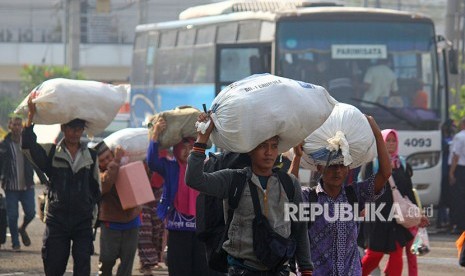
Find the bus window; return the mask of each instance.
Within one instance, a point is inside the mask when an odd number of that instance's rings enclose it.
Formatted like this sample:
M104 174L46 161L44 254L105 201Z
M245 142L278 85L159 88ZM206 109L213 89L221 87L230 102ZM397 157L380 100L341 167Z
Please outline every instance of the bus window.
M222 49L220 56L220 65L221 63L220 72L220 81L230 83L246 77L252 74L250 63L250 58L254 56L259 57L259 50L256 48L234 48L232 49Z
M230 24L226 24L218 26L217 43L228 43L235 42L237 37L238 27L237 23L228 23Z
M216 26L206 26L208 27L203 27L199 29L198 28L196 43L197 45L204 44L210 44L214 43L215 38L216 34Z
M168 48L164 49L158 49L157 53L157 57L155 61L155 77L156 75L155 84L167 84L172 83L172 79L174 78L176 70L176 64L174 61L178 59L177 54L178 54L175 48Z
M166 65L172 68L170 75L165 77L167 77L167 83L173 84L176 83L184 84L188 83L192 83L193 75L193 48L178 48L174 50L174 54L170 60L168 60Z
M146 59L146 70L145 83L148 84L153 84L155 75L154 72L154 61L158 44L158 33L156 32L149 32Z
M395 72L397 77L402 78L411 78L415 76L417 76L417 59L416 54L405 54L403 55L397 55L393 57L393 61L394 69Z
M178 40L177 45L180 46L187 46L194 45L196 32L196 29L189 29L185 30L179 31L178 36Z
M197 84L198 83L214 83L214 47L210 46L205 46L203 47L195 47L193 55L194 63L192 75L193 75L192 82Z
M164 32L161 34L160 47L161 48L174 47L176 43L176 41L177 33L175 29L174 31L170 31Z
M271 44L256 44L232 45L219 45L217 49L217 66L218 70L215 83L217 92L221 91L224 87L236 81L254 74L263 73L270 73L271 61Z
M239 22L238 41L241 42L252 41L256 41L260 34L260 22L258 21L247 21L243 22Z
M147 33L138 33L135 39L133 59L132 72L132 83L136 85L144 84L145 69L147 49Z

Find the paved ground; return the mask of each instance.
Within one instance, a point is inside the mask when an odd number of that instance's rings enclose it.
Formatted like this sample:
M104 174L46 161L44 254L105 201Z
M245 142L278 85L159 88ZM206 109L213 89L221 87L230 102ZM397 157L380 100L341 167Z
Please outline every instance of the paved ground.
M23 247L21 252L18 253L11 251L11 240L7 236L7 242L0 251L0 276L13 275L44 275L40 252L41 240L45 225L36 218L28 228L32 243L31 247ZM465 275L465 268L459 267L457 260L457 251L455 247L455 241L459 235L452 235L448 233L436 231L433 227L429 229L431 244L431 252L424 256L418 258L419 274L421 276L446 275L453 276ZM92 257L92 275L96 275L98 263L98 254ZM142 275L137 269L139 261L136 255L134 266L133 275ZM70 257L66 275L72 275L72 260ZM166 268L165 270L157 271L154 275L168 275ZM407 265L404 256L404 271L403 275L408 275L407 270ZM387 257L386 255L381 262L381 268L386 263ZM95 242L96 252L99 252L98 242ZM42 190L38 187L37 193ZM98 241L99 235L96 236Z
M32 242L31 247L26 247L22 246L21 252L13 252L11 249L11 240L8 232L7 237L7 242L2 245L0 252L0 276L15 275L44 275L43 270L43 266L41 256L41 252L42 236L46 225L36 218L31 223L28 228L28 232ZM99 243L94 241L94 245L96 249L97 255L92 256L91 261L91 265L92 275L97 275L98 261ZM134 263L133 275L143 275L138 271L139 261L137 254ZM70 257L67 268L67 273L64 275L72 275L72 257ZM154 275L168 275L167 268L156 272ZM42 187L38 187L36 190L36 196L42 192ZM96 241L99 241L99 231L97 234Z

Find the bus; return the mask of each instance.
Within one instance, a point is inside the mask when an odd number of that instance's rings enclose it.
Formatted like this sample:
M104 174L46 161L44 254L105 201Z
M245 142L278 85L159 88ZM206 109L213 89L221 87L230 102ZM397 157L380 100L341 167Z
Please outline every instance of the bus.
M303 1L226 1L189 8L181 13L179 20L137 26L134 46L131 83L131 126L142 127L153 114L182 105L190 105L200 109L204 102L208 107L221 89L235 81L256 73L268 73L324 86L336 100L354 105L364 113L374 116L382 129L394 128L399 131L400 154L405 156L414 171L413 182L424 205L438 204L440 193L441 169L441 142L440 125L448 116L448 103L449 45L443 37L436 35L433 21L425 15L395 10L341 6L336 4L319 4ZM395 75L398 88L396 92L378 99L374 102L364 99L364 74L380 60L385 60Z

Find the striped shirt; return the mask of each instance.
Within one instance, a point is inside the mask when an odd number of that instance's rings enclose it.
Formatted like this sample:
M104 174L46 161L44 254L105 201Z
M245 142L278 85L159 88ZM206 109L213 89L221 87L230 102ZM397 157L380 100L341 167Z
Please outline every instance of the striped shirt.
M26 190L27 188L25 179L24 166L24 156L21 150L21 146L20 143L16 143L14 142L11 144L14 149L13 151L14 159L17 162L12 162L16 164L16 175L15 179L17 183L16 187L20 190Z

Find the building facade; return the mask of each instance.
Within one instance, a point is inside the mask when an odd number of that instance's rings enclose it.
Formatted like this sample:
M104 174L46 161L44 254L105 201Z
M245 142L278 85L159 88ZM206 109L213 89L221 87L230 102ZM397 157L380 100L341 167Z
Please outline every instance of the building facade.
M0 0L0 97L6 93L15 93L19 92L20 72L23 65L69 65L69 59L74 56L70 51L70 43L76 43L75 33L79 34L78 47L78 69L89 79L107 82L129 82L135 26L142 23L176 20L180 12L188 7L213 2L208 0L18 0L12 1ZM78 18L78 28L72 23L76 13L80 14ZM78 1L78 10L72 5Z
M218 1L220 0L18 0L12 1L0 0L0 97L6 93L15 93L19 92L20 72L23 65L70 65L70 60L77 57L77 68L89 79L110 82L129 82L135 26L139 24L168 21L177 19L180 12L189 7ZM435 5L422 3L427 0L401 1L397 0L379 1L384 4L380 7L387 8L416 9L428 7L423 12L428 13L428 9L432 8L435 15L438 15L437 8L445 11L444 7L437 2L445 3L445 0L435 0ZM354 0L340 1L345 5L361 6L365 5L374 6L378 1ZM74 3L78 3L78 10L74 8ZM77 17L78 21L70 20ZM79 49L77 55L74 49ZM77 41L76 35L80 37ZM70 47L71 43L75 48Z

